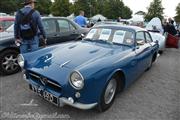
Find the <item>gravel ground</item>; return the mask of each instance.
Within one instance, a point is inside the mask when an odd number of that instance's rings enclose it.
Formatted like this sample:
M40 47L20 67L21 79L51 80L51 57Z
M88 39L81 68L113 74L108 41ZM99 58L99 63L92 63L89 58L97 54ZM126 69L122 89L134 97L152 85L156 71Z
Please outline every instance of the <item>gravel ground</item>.
M0 108L1 120L13 120L18 116L17 120L57 120L54 118L47 118L51 116L55 116L59 118L64 119L81 120L79 119L88 120L92 119L99 120L147 120L180 120L180 50L174 49L167 49L164 54L159 57L156 62L150 70L144 73L141 77L125 90L122 94L118 94L111 108L107 111L103 113L99 113L95 110L89 110L85 111L66 106L62 108L59 108L49 103L38 96L34 94L28 89L28 85L22 78L22 74L20 73L14 75L8 76L0 76Z

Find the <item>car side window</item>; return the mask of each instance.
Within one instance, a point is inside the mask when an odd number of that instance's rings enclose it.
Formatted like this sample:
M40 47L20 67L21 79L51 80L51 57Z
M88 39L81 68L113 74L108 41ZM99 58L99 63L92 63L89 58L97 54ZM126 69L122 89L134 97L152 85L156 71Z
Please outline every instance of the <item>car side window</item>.
M42 22L46 33L50 34L53 33L57 32L56 25L56 24L55 20L47 19L49 20L43 20L43 22Z
M137 32L136 35L136 41L138 46L146 44L145 43L145 41L144 32Z
M151 43L152 41L150 34L149 34L146 32L145 31L146 41L147 43Z
M70 25L68 21L66 20L57 20L58 22L58 27L59 25L60 32L66 32L70 31L71 27L70 29Z
M76 29L70 22L69 24L70 26L70 30L76 30Z

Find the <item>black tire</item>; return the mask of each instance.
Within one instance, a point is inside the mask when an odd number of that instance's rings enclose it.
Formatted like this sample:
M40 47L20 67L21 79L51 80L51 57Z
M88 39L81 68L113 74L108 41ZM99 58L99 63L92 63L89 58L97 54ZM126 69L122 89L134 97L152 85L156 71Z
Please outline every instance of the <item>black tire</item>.
M19 53L17 50L11 49L7 49L9 50L6 50L1 53L0 54L0 73L3 75L8 75L16 73L20 70L19 64L18 66L17 62L17 57Z
M115 77L112 77L109 81L104 89L100 99L100 103L98 105L98 110L99 112L103 112L110 108L112 105L114 101L116 94L118 90L116 89L118 89L118 85L117 80ZM109 85L112 81L115 82L116 86L115 84L115 89L113 97L109 100L111 101L106 101L105 98L105 94L107 89Z

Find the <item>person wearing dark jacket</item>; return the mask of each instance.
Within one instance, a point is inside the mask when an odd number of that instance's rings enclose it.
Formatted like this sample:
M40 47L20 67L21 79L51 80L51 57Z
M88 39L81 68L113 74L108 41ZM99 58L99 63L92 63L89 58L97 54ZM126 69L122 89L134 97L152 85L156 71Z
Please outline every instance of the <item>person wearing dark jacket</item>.
M24 8L23 8L18 11L17 12L15 19L14 30L15 44L20 47L20 52L23 53L31 52L37 50L39 47L39 35L42 35L42 37L44 45L46 44L46 34L44 29L42 23L41 17L39 12L35 10L34 9L36 1L34 0L24 0L24 2L22 3L24 6ZM24 30L26 29L24 28L28 26L29 24L29 28L28 28L25 30L29 30L28 32ZM27 26L22 26L22 24L25 25ZM28 35L29 33L33 33L29 35ZM27 37L27 36L31 36L32 37Z
M177 32L174 25L174 21L171 19L169 19L169 22L167 26L168 33L174 36L178 33Z

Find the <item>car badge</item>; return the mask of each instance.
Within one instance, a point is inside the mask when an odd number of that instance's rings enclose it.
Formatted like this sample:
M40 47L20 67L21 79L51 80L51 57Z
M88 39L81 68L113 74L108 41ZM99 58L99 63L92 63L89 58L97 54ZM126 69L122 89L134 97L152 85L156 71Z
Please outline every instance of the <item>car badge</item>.
M61 67L61 68L68 64L68 63L72 61L69 61L71 60L67 61L59 66Z
M46 85L48 81L48 79L46 78L41 77L41 79L40 80L43 85Z
M51 60L53 57L48 58L48 56L46 56L46 60L44 61L45 63Z

